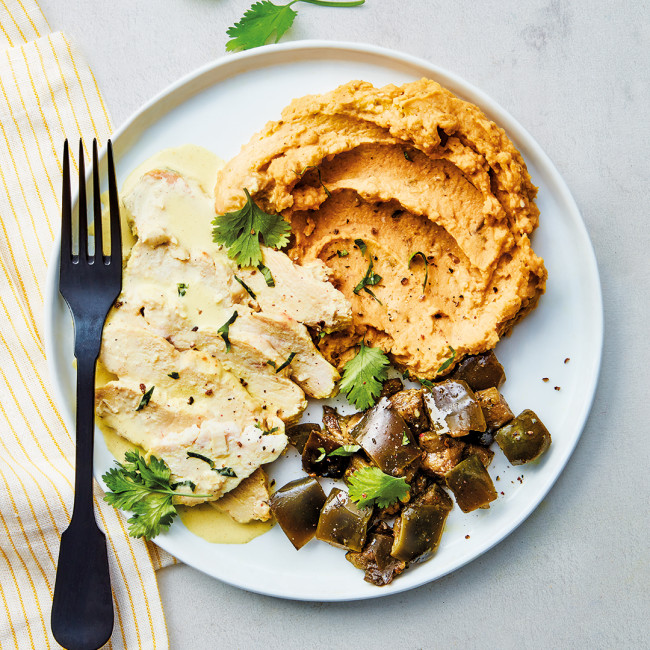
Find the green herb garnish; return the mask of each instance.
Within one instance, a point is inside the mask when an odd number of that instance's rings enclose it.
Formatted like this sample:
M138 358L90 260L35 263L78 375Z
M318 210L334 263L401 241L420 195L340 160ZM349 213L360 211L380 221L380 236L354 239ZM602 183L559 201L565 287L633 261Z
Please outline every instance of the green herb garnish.
M182 481L176 482L170 485L171 489L175 490L179 487L185 486L190 487L191 490L194 491L196 487L196 485L193 481L189 480L186 480Z
M151 399L155 386L153 386L144 393L138 405L135 410L136 412L141 410L148 405Z
M304 168L298 175L297 171L296 174L301 178L305 173L307 171L311 169L316 170L318 177L319 182L321 186L324 190L328 198L331 198L332 194L322 181L321 172L320 168L314 165L312 165Z
M264 45L271 39L274 33L276 43L293 23L297 13L291 6L300 1L315 5L329 7L352 7L364 4L364 0L337 2L330 0L293 0L285 5L276 5L268 0L261 0L253 4L244 14L240 21L227 29L227 35L232 38L226 43L226 51L245 50Z
M402 446L407 446L409 443L410 445L410 439L406 431L404 431L403 434L402 442Z
M409 258L408 263L409 269L413 260L417 256L421 256L425 266L425 272L423 286L423 294L426 289L426 287L428 280L428 262L426 256L421 252L419 251L412 254Z
M256 300L256 295L248 285L236 275L234 275L235 280L242 286L253 300Z
M279 430L279 427L272 427L271 429L267 430L263 429L260 424L259 422L255 422L255 427L259 429L262 433L262 435L269 435L274 433Z
M173 371L167 375L169 377L173 379L179 379L180 377L179 373L175 371Z
M445 360L440 366L437 371L437 373L443 372L445 370L450 367L454 360L456 355L456 351L452 346L448 345L448 348L451 353L450 357Z
M351 456L355 453L360 450L361 446L352 444L350 445L344 445L334 450L327 455L329 456Z
M349 255L349 253L347 250L343 249L341 250L337 250L337 254L339 258L345 257Z
M291 352L286 360L278 367L275 369L276 374L283 370L284 368L288 367L297 354L297 352Z
M131 537L151 539L155 537L163 530L168 529L177 513L173 500L175 496L199 498L207 498L212 495L180 494L174 491L174 486L191 484L192 490L196 487L191 481L170 485L171 471L164 461L152 456L147 461L136 451L127 451L124 464L116 461L116 465L101 477L110 491L105 494L104 500L114 507L135 513L128 520Z
M412 159L409 154L407 150L403 150L403 154L405 159L410 162L412 162Z
M421 378L423 379L418 379L418 380L421 384L427 388L432 389L434 385L435 384L431 381L427 379Z
M259 266L262 262L262 252L260 246L260 240L267 246L274 248L282 248L288 244L291 227L279 214L272 215L264 212L253 200L245 187L246 203L240 210L229 212L220 216L216 216L212 222L213 226L213 241L226 247L228 251L228 257L235 260L240 267Z
M187 451L187 458L195 458L207 463L211 469L214 469L214 461L208 457L193 451Z
M238 315L238 311L234 311L230 318L217 330L217 333L220 334L225 343L226 347L226 352L229 352L231 348L229 337L229 328L235 321Z
M326 455L326 452L324 448L323 447L319 447L318 450L320 453L320 455L316 458L314 462L320 462L325 459Z
M212 470L223 476L228 477L237 477L235 473L232 468L228 467L216 468L216 467Z
M388 507L400 499L404 499L408 494L410 487L404 478L396 478L385 473L375 467L366 467L356 471L348 478L349 494L351 500L355 501L360 508L376 504L380 508Z
M346 395L347 399L359 409L364 410L375 403L380 394L383 383L387 377L387 369L390 363L386 355L380 349L366 346L362 340L359 352L344 365L342 378L339 385L341 391Z
M275 285L274 279L270 270L270 269L261 263L256 267L259 269L263 276L268 287L274 287Z
M182 297L186 295L186 292L189 287L189 285L185 283L178 283L177 286L178 295Z
M361 290L363 290L367 293L380 304L382 304L380 300L379 300L369 286L376 286L382 279L383 277L373 272L373 258L371 253L369 256L369 265L365 275L352 291L358 295ZM359 248L364 256L366 255L367 247L364 241L356 238L355 243Z

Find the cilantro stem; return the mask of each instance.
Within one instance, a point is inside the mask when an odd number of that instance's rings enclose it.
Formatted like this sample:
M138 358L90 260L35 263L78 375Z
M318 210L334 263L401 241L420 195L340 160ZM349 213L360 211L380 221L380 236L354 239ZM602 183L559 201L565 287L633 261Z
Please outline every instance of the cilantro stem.
M363 5L365 2L365 0L355 0L342 2L326 0L294 0L289 4L294 4L297 2L305 2L311 4L320 6L333 7L353 7Z

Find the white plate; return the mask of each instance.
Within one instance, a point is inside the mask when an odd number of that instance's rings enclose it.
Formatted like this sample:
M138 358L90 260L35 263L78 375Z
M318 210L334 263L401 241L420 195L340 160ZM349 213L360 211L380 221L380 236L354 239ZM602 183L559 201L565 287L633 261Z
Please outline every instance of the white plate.
M490 472L501 495L489 510L464 515L454 507L437 553L429 562L413 567L383 589L363 582L363 574L345 560L343 551L314 540L297 553L278 527L244 546L213 545L191 534L179 520L155 542L189 565L233 585L272 596L319 601L363 599L398 593L441 577L481 555L514 530L544 498L566 464L580 436L592 402L598 376L602 344L602 308L600 286L593 249L573 198L555 167L531 136L505 111L475 87L423 60L372 46L311 41L271 46L220 59L171 86L134 115L113 137L119 184L138 163L164 148L190 143L201 144L228 160L269 120L278 118L281 110L293 97L327 91L352 79L363 79L378 85L408 82L426 76L481 107L491 119L504 128L524 156L534 182L539 186L540 226L532 238L535 251L544 258L549 272L547 291L536 310L515 328L513 335L501 342L496 351L508 374L503 392L514 411L533 408L552 433L554 443L539 463L510 469L498 449ZM73 423L74 384L71 319L57 289L58 254L54 254L50 264L46 303L46 349L57 401L69 426ZM299 474L296 452L292 451L272 469L279 485ZM114 463L99 433L95 445L95 473L98 478ZM305 419L320 421L320 407L311 406Z

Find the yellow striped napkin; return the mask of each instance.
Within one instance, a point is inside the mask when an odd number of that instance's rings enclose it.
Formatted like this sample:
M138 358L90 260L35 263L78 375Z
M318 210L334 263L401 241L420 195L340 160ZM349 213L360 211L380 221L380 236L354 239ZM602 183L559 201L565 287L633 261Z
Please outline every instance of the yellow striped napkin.
M0 648L58 648L51 634L49 622L60 535L69 523L73 500L74 441L50 395L42 334L42 307L47 264L60 218L61 157L65 137L74 143L82 136L88 152L94 136L102 143L111 131L110 119L92 72L62 33L52 33L35 0L0 0ZM154 570L174 560L154 545L128 538L124 517L103 502L97 485L95 500L99 525L107 532L116 617L110 648L168 648L167 633Z

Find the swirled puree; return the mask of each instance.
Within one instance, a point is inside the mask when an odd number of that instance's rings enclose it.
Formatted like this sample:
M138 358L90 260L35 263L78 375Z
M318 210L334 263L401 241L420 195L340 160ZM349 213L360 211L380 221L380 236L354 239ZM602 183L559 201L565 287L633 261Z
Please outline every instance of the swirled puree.
M257 269L239 269L220 247L212 243L211 222L214 216L212 190L220 162L211 152L190 145L161 152L141 165L127 178L120 197L132 240L125 239L123 289L105 324L96 389L96 415L109 449L121 460L127 448L135 446L165 461L172 471L172 482L191 481L195 487L183 486L176 490L209 495L206 499L177 497L181 519L193 532L215 543L244 543L270 528L268 482L262 466L278 458L286 446L285 423L297 420L306 406L306 396L325 398L335 393L339 374L314 346L306 325L320 322L329 332L348 325L351 319L349 302L327 280L328 274L322 261L298 267L283 253L264 248L264 263L272 272L276 287L269 287ZM254 290L255 300L235 278L235 274ZM219 329L231 319L226 341ZM292 362L279 372L275 371L293 354ZM142 398L153 387L149 402L143 405Z
M352 81L330 92L296 99L283 110L280 120L268 123L219 173L216 189L216 210L219 214L241 207L244 187L268 212L279 211L290 222L295 239L288 255L302 265L319 260L328 265L335 286L352 302L353 323L324 337L319 343L320 350L339 369L348 360L361 340L388 353L397 366L418 377L435 378L453 348L455 364L465 356L491 350L519 319L534 308L545 287L546 271L542 260L533 252L529 237L538 224L539 211L534 202L536 194L523 158L505 133L477 107L458 98L435 82L425 79L398 87L393 85L377 88L366 82Z

